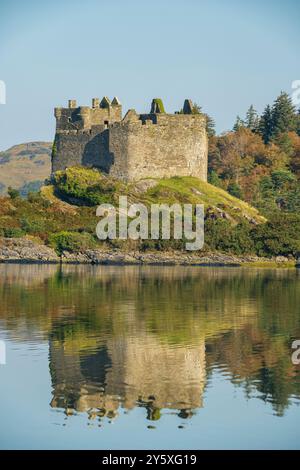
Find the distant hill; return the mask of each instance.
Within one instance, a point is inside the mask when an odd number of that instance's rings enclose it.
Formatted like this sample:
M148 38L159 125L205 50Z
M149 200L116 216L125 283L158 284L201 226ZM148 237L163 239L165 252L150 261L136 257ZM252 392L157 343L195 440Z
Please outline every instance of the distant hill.
M49 177L51 170L51 155L52 143L48 142L30 142L13 146L7 150L0 153L0 194L5 194L9 186L20 190L23 195L27 194L30 191L38 189L43 183L46 178Z

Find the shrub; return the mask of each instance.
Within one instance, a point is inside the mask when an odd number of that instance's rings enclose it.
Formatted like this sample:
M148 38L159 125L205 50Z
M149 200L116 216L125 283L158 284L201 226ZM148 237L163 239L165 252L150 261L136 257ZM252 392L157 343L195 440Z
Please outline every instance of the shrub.
M251 228L250 224L246 222L233 226L229 221L222 219L213 220L208 218L205 222L205 243L210 249L233 253L238 255L254 253L255 249L253 241L251 238Z
M50 235L48 241L49 245L54 248L60 256L64 251L73 252L77 253L85 250L94 247L96 243L94 239L91 235L87 233L69 232L65 231L61 231Z
M107 202L111 202L113 194L116 189L115 185L98 171L94 169L90 169L77 167L72 167L62 171L56 172L53 178L55 188L60 194L68 199L74 198L88 205L96 205Z
M165 111L162 99L160 98L154 98L153 100L153 104L155 104L158 108L160 113L165 113Z
M222 181L219 177L216 171L214 170L210 170L208 174L208 182L213 185L217 187L223 188L222 187Z
M20 220L21 226L21 227L26 233L31 234L39 234L47 231L47 219L45 218L33 218L35 219L27 218L23 218Z
M2 229L3 236L9 238L19 238L25 235L25 232L20 228L13 227L10 227Z
M11 199L15 199L20 196L20 194L18 190L13 188L9 186L7 191L9 196L10 196Z
M233 182L229 184L227 190L231 195L240 199L242 198L242 192L241 188L237 183Z
M256 251L259 256L265 256L269 257L274 256L287 256L289 255L298 256L300 252L300 216L296 214L290 214L282 212L274 215L267 223L259 225L253 229L251 235L256 247Z

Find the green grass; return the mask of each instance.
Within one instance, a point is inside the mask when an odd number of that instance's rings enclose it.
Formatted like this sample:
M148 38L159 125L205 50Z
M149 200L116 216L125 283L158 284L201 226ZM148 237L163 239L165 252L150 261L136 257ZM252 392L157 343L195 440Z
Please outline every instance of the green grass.
M206 209L209 207L214 208L218 208L228 213L233 219L238 221L245 216L252 218L258 222L264 222L266 219L260 215L256 209L245 202L231 195L225 191L199 179L194 177L174 177L172 178L159 180L156 186L147 191L147 195L150 202L161 202L172 203L177 202L199 204L204 204Z

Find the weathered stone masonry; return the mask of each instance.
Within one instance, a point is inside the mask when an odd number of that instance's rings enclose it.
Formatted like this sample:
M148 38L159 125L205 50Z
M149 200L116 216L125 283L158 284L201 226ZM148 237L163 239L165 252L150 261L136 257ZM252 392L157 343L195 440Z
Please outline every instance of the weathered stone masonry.
M164 112L159 100L153 100L150 114L137 114L135 110L129 110L122 120L122 106L118 99L114 98L112 102L105 96L100 103L98 98L93 99L92 107L77 107L75 100L70 100L68 108L55 108L56 126L56 132L52 160L52 171L61 170L74 165L81 165L89 167L95 167L115 177L128 181L149 177L194 176L207 181L207 157L208 147L205 116L192 113L192 103L187 99L184 104L183 113L169 114Z

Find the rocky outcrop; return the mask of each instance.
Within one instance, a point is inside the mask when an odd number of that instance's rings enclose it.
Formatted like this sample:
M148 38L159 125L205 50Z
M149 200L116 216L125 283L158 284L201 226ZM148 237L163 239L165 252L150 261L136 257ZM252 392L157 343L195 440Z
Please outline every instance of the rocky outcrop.
M29 238L0 238L0 262L14 262L31 263L36 262L51 263L55 263L59 262L59 258L56 253L53 249L42 244L38 243L34 240Z
M39 242L35 238L0 238L0 262L35 263L97 264L108 265L116 264L153 265L182 265L215 266L239 266L245 264L274 264L282 266L295 263L295 260L280 256L272 259L249 256L238 257L233 255L221 253L190 252L172 251L142 252L138 251L124 252L118 249L95 249L77 253L63 252L62 257L56 254L55 250Z

